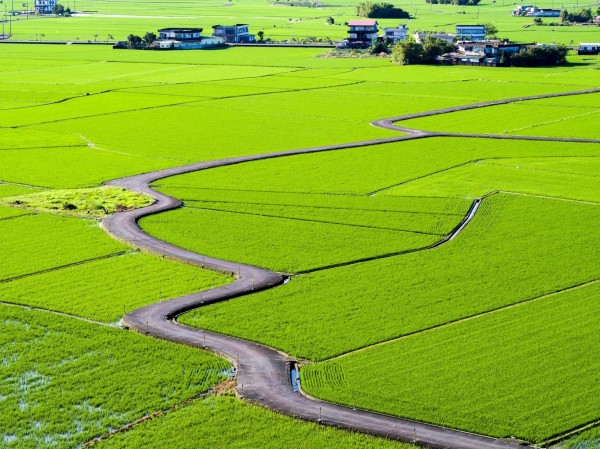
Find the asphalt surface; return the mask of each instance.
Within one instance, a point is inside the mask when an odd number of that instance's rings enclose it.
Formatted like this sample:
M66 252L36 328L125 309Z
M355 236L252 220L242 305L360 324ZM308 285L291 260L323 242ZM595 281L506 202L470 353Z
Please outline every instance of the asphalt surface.
M374 121L374 126L407 133L403 136L344 144L231 158L182 166L115 180L104 184L122 187L151 195L157 200L153 205L140 209L118 213L102 219L102 225L109 234L137 248L205 268L233 275L237 279L230 284L143 307L126 315L123 321L129 327L145 334L183 344L201 347L223 356L237 366L237 391L240 396L285 414L303 419L437 448L459 449L489 449L529 447L514 440L503 440L414 421L333 404L293 392L290 381L289 364L293 360L281 351L248 341L181 325L176 322L177 315L210 304L274 287L283 283L287 279L284 275L254 266L218 259L186 250L148 235L136 223L142 217L178 208L182 205L179 200L152 189L148 184L163 178L223 166L272 158L375 145L436 136L452 136L457 134L435 133L404 128L394 124L403 120L531 99L600 92L600 88L569 93L542 95L481 103ZM432 246L438 246L454 238L474 216L482 199L477 199L467 215L451 234ZM467 134L468 137L506 138L502 136ZM581 139L559 139L566 141L581 141ZM515 139L519 136L506 136Z

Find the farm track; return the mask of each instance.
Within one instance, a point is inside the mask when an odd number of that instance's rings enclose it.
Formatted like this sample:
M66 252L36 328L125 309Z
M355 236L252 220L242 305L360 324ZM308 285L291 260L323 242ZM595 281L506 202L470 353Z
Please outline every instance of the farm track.
M178 343L205 348L228 359L237 366L237 392L241 397L264 405L274 410L303 419L437 448L489 449L528 447L516 440L504 440L338 405L297 394L291 389L289 363L293 361L288 355L260 344L179 324L175 318L186 312L203 306L282 285L288 278L284 275L254 266L204 256L162 241L145 233L136 223L143 217L178 208L183 205L179 200L152 189L150 183L168 177L218 167L254 161L295 155L362 147L432 137L455 137L453 133L433 133L400 127L393 123L408 119L529 100L600 92L600 88L590 90L524 97L480 103L374 121L373 125L392 130L406 132L405 136L351 143L231 158L182 166L115 180L105 183L148 194L156 199L156 203L145 208L118 213L103 219L101 224L110 235L137 248L204 268L230 274L237 278L234 282L217 288L176 298L144 307L127 314L123 320L129 327L145 334ZM434 246L438 246L457 236L474 216L481 199L475 201L466 217L450 234ZM468 137L501 138L506 137L473 134ZM561 139L561 141L582 141L579 139ZM534 140L557 140L543 137ZM522 140L531 140L527 135ZM519 136L508 136L515 140Z

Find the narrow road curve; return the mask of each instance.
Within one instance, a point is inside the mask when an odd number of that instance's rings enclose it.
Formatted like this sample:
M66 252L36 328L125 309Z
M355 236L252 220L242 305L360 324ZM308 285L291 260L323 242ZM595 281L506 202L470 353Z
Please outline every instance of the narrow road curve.
M168 177L228 165L287 156L362 147L422 138L451 135L442 133L433 133L397 127L393 122L411 118L525 100L570 95L563 93L496 101L375 121L373 125L408 133L403 136L336 145L231 158L182 166L110 181L105 184L149 194L157 200L153 205L140 209L117 213L102 220L102 226L112 236L136 247L159 255L235 276L236 280L230 284L143 307L126 315L123 320L126 325L142 333L175 342L204 348L223 356L237 366L237 391L240 396L259 403L279 412L300 418L380 436L417 443L430 447L446 449L492 449L526 447L517 441L498 439L400 418L337 405L294 393L290 383L289 362L294 361L282 352L253 342L185 326L176 322L177 316L196 308L280 285L286 280L285 276L262 268L201 255L178 247L148 235L137 224L142 217L178 208L182 205L179 200L154 190L149 185L154 181ZM466 216L453 232L433 246L438 246L454 238L473 218L482 199L477 199ZM600 92L596 89L569 93L573 95Z

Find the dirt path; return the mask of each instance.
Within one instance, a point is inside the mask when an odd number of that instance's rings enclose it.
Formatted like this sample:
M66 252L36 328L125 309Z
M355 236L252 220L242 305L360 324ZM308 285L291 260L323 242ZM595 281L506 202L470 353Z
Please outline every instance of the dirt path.
M503 440L337 405L295 393L291 387L289 369L290 357L280 351L255 343L182 325L176 322L177 315L203 306L274 287L283 283L287 279L284 275L254 266L213 258L180 248L148 235L137 224L142 217L178 208L182 205L179 200L152 189L150 183L163 178L222 166L280 157L369 146L437 136L459 136L451 133L434 133L403 128L393 123L403 120L527 100L600 92L600 88L585 91L535 96L487 102L375 121L372 125L407 133L398 137L232 158L187 165L111 181L105 184L121 187L151 195L156 199L156 203L145 208L118 213L103 219L102 224L106 231L116 238L138 248L163 256L235 276L236 280L230 284L143 307L126 315L123 320L129 327L146 334L171 341L205 348L225 357L237 366L237 392L243 397L288 415L349 429L438 448L486 449L526 447L515 440ZM481 200L477 199L465 218L451 233L436 244L438 246L454 238L474 217ZM469 137L508 138L503 136L469 134ZM560 140L555 138L534 138L538 140ZM560 141L581 141L581 139L564 139ZM532 139L523 135L524 140Z

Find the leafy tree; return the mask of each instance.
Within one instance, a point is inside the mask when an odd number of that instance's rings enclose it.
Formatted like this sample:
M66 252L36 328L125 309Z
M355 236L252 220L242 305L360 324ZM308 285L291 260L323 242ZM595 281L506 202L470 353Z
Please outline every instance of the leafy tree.
M398 42L392 47L391 60L401 65L416 64L420 63L423 57L423 46L414 41L414 39L410 38Z
M144 35L143 40L143 41L146 47L147 47L151 46L154 41L156 41L157 37L156 33L148 32Z
M546 47L538 46L527 48L511 56L510 61L513 66L521 66L528 67L557 65L567 63L566 57L569 49L563 45L558 46Z
M436 61L437 57L442 55L453 51L454 47L450 44L443 40L431 36L427 36L424 40L422 46L423 50L421 63L433 63Z
M591 8L585 8L578 11L571 13L565 10L561 11L561 18L562 22L589 23L593 21L593 17L592 13Z
M260 30L262 31L258 31L257 33L258 39L259 37L259 42L263 42L264 40L264 31Z
M65 9L63 5L56 3L52 8L52 14L60 16L63 16L65 13Z
M141 47L142 42L142 38L141 37L136 35L130 34L127 38L127 43L129 47L133 48L137 48Z
M498 31L497 27L493 24L491 23L487 23L486 26L486 33L485 37L491 39L495 38L498 32Z
M402 9L397 7L390 3L373 3L366 1L358 4L356 7L356 12L359 17L374 18L410 18L410 14Z

